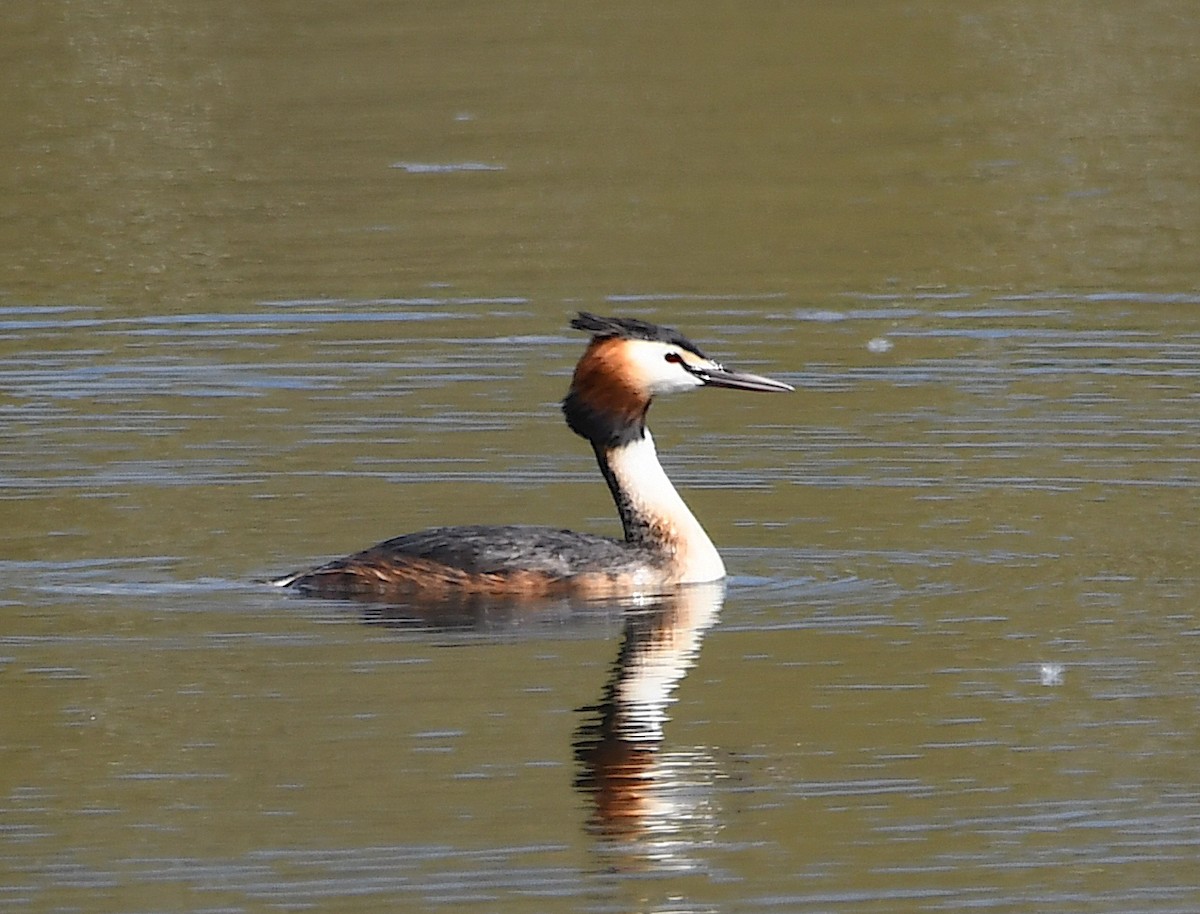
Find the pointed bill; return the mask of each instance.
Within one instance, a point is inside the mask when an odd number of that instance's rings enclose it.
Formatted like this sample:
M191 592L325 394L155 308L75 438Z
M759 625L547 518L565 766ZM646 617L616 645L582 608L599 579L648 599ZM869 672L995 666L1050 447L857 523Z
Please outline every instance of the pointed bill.
M783 382L754 374L729 370L718 364L711 367L704 366L693 368L691 372L707 386L753 391L768 392L793 391L794 387Z

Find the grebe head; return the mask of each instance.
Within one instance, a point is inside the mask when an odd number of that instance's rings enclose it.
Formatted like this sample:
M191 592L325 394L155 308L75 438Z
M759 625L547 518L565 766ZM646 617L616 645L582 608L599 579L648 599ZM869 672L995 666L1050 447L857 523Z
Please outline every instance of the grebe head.
M704 355L696 345L674 329L631 318L601 317L583 311L570 323L573 328L592 332L592 340L576 367L569 392L562 405L567 422L574 432L603 447L616 447L644 437L646 413L654 396L708 386L765 392L794 390L789 384L752 374L732 371Z

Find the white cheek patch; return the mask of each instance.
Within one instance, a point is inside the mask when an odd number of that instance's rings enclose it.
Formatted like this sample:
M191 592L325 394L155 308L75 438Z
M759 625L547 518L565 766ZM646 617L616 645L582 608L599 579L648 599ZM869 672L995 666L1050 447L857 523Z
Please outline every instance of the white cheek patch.
M672 345L654 341L631 340L626 343L625 355L630 373L639 387L652 395L664 394L688 390L701 386L703 382L697 378L675 359L668 359L671 355L696 363L704 361Z

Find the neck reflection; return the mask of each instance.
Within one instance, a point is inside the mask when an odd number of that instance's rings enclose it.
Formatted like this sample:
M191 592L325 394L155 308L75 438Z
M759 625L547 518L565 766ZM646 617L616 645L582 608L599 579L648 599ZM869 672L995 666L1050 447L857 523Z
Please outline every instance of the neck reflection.
M575 733L574 754L579 767L575 785L593 804L588 828L599 836L641 843L645 852L658 856L676 856L675 846L691 844L689 834L711 822L710 800L713 763L704 748L664 749L664 730L677 685L695 663L705 632L714 624L724 599L723 582L681 588L644 612L630 613L625 622L621 647L598 704L580 709L586 715Z

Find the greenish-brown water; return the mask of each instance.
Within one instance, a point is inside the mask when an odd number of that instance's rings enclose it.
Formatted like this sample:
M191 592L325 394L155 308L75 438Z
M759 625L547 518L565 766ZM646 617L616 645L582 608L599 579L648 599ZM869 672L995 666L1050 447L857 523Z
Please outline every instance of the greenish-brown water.
M550 5L110 4L15 9L0 41L9 74L0 182L0 908L17 911L491 910L1191 912L1200 902L1197 487L1200 482L1200 213L1197 18L1188 4L772 4L570 10ZM586 447L563 427L557 404L584 341L565 326L578 307L675 324L717 358L797 385L786 398L706 391L656 404L650 418L665 465L727 558L728 584L663 605L498 607L449 615L291 598L255 582L429 524L510 521L616 533L612 506Z

